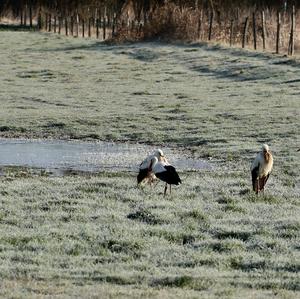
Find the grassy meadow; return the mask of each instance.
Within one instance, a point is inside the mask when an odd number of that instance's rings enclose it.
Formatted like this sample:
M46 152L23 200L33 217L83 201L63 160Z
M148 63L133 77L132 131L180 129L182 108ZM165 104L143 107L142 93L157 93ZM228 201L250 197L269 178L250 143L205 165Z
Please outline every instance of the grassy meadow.
M299 150L300 106L299 95L300 61L281 56L205 44L175 45L156 43L125 44L117 45L100 43L91 39L77 39L51 34L2 30L0 34L0 137L45 138L91 140L142 143L182 150L191 157L209 159L213 169L179 173L184 183L173 190L171 196L162 197L163 184L138 190L134 173L120 172L111 173L100 171L93 175L75 175L56 177L34 173L27 169L8 168L0 179L0 296L7 298L217 298L300 298L300 209ZM249 170L251 162L262 143L268 143L274 155L274 170L267 184L265 195L256 196L252 193Z

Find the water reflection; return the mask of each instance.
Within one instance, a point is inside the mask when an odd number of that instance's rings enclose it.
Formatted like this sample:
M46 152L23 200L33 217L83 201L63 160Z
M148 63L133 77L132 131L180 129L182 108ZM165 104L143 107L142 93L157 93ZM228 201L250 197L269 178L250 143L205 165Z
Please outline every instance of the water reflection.
M140 162L150 153L154 151L157 147L138 144L124 143L98 142L84 142L53 140L31 140L9 139L0 139L0 166L15 166L47 170L47 172L62 175L70 173L110 171L137 171ZM173 165L179 170L190 170L209 169L211 166L205 161L192 159L173 149L162 147L165 154Z

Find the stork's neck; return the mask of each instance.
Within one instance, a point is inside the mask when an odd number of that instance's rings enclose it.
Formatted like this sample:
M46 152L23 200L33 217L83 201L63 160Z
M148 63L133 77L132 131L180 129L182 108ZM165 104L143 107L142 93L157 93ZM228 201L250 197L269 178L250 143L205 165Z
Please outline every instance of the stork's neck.
M157 163L158 161L157 157L153 157L151 160L149 168L151 171Z
M264 151L263 154L265 162L268 163L270 161L271 157L271 155L269 151Z

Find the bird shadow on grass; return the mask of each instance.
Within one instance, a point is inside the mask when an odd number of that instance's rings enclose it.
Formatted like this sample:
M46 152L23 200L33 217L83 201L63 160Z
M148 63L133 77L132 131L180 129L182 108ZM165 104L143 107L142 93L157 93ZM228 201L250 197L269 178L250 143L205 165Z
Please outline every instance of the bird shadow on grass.
M150 285L153 287L168 287L183 288L194 289L199 291L202 290L208 290L214 284L213 280L209 279L198 279L191 276L183 275L179 275L177 276L170 276L159 278L153 279L153 280Z
M127 217L129 219L146 223L152 225L162 224L166 222L165 221L152 213L152 212L146 209L140 209L138 210L128 214Z

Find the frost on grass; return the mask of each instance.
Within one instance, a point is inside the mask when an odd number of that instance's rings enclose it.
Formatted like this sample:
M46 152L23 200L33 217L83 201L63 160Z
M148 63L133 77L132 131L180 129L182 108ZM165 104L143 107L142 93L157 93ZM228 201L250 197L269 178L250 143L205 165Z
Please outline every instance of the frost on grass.
M214 177L216 173L206 173L204 182L202 173L185 173L187 182L175 190L172 196L163 197L159 189L162 185L155 188L138 189L135 184L135 177L131 175L114 175L110 173L84 177L70 176L57 178L39 176L33 173L22 177L12 175L1 177L0 189L4 191L1 197L0 225L1 239L1 278L7 281L15 279L20 283L25 278L33 281L50 281L55 285L62 281L73 286L80 293L79 285L89 284L88 293L96 289L99 283L103 286L107 283L111 285L111 290L105 290L106 294L111 294L119 285L125 290L143 286L145 293L149 295L158 290L167 289L178 296L184 288L186 297L209 294L209 298L218 298L220 293L229 293L236 297L242 291L249 299L254 289L258 294L281 292L283 296L296 295L299 290L297 285L299 266L299 247L297 243L299 236L299 205L292 199L277 202L260 200L256 201L248 201L249 194L241 195L235 192L224 198L224 194L230 191L231 179L219 169L219 178ZM217 199L214 184L221 188L223 200ZM238 205L243 211L236 209L224 209L224 205ZM71 294L67 287L62 294ZM50 294L55 294L55 290L49 290ZM195 186L199 187L195 193Z
M201 45L181 46L153 43L112 46L99 43L93 40L72 39L53 35L28 32L8 32L2 31L1 36L7 42L0 45L0 53L3 63L0 72L2 86L0 96L2 107L0 114L0 136L46 137L141 142L160 144L164 143L187 147L194 152L197 156L235 160L242 151L254 153L259 143L268 142L275 155L293 155L294 150L300 146L296 142L299 123L299 106L297 85L293 83L299 76L299 63L286 63L286 58L261 55L248 51ZM9 113L13 107L15 113Z
M295 80L299 78L300 71L298 62L286 63L287 58L261 55L246 51L201 45L183 46L154 43L112 46L101 44L93 40L67 38L50 34L10 32L0 32L5 43L0 44L1 67L0 72L0 136L93 139L116 141L142 142L161 147L167 144L185 150L190 157L211 159L214 167L208 170L181 173L183 184L172 191L172 196L162 197L163 183L153 188L136 189L136 177L129 173L100 173L95 176L70 176L58 178L35 174L29 171L10 171L0 178L0 217L1 295L5 297L38 296L85 297L101 294L108 297L209 298L268 298L272 297L295 298L299 295L299 176L298 171L300 163L298 135L299 121L299 91ZM274 169L267 184L265 195L255 196L251 190L249 166L263 142L269 143L275 159Z

